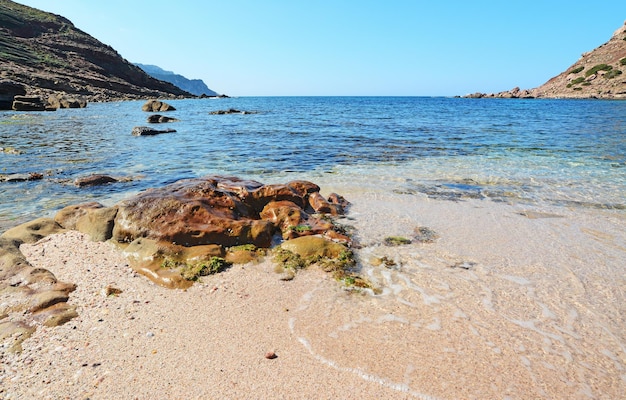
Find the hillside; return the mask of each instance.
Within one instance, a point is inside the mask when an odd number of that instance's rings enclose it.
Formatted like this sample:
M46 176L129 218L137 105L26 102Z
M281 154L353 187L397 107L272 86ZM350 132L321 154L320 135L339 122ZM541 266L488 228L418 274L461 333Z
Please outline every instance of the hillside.
M151 76L157 79L171 83L180 88L192 94L199 96L203 95L210 96L218 96L218 93L208 88L206 84L200 79L189 79L179 74L175 74L174 72L164 70L158 66L135 63L135 65L139 67Z
M532 98L589 98L612 99L626 99L626 23L615 31L612 37L605 43L593 50L583 54L580 59L560 74L552 78L542 85L533 89L521 90L517 88L507 91L494 94L486 94L478 93L467 96L470 97Z
M84 96L91 101L101 101L153 97L188 97L192 95L171 84L154 79L138 67L124 59L111 47L102 43L76 27L64 17L42 11L7 0L0 0L0 80L9 80L26 85L28 94L43 95L55 93L65 93Z

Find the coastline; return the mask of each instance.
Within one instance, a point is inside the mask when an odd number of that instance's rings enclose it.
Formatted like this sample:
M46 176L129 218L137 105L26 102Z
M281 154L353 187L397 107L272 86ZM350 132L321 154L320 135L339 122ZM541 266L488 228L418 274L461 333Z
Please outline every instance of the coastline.
M356 250L365 274L383 289L382 295L350 293L319 270L302 271L290 282L279 281L269 259L257 265L237 265L224 272L207 278L186 291L164 289L131 272L123 258L106 243L92 243L76 231L46 238L36 245L21 246L31 263L47 267L61 280L78 283L69 300L78 306L78 317L57 328L40 328L24 344L20 355L3 355L1 380L5 398L37 397L142 398L451 398L468 397L491 398L620 398L625 394L623 279L621 263L626 257L626 244L621 234L626 223L622 211L553 207L535 208L478 200L457 202L343 186L326 188L344 194L353 204L348 215L362 248ZM382 246L381 241L389 235L410 236L417 226L431 227L440 237L434 242L395 247ZM395 267L374 266L371 260L385 258L395 261ZM118 296L104 296L101 291L108 285L122 290ZM266 352L276 352L277 359L265 359Z

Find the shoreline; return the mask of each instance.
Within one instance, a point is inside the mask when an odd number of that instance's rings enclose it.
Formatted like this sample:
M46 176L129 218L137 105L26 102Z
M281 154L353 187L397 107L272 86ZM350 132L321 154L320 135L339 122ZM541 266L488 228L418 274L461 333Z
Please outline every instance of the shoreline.
M59 279L79 285L69 299L78 306L78 317L59 327L38 329L23 345L22 355L4 355L0 377L6 396L91 397L184 398L450 398L469 397L618 398L626 393L625 352L622 261L626 258L626 244L620 234L626 224L626 217L618 211L559 208L535 208L484 201L451 202L419 196L333 188L353 202L348 217L363 248L356 250L365 275L383 289L382 295L349 293L325 273L314 269L301 272L290 283L279 280L269 260L255 265L237 265L184 291L163 289L132 273L107 243L92 243L76 232L43 239L39 244L22 246L33 265L46 265ZM417 226L429 227L440 236L434 243L416 243L391 248L380 243L387 235L410 235ZM101 292L108 285L123 290L118 296L104 296ZM396 263L393 267L374 266L371 260L385 258ZM266 352L275 352L277 359L265 359Z

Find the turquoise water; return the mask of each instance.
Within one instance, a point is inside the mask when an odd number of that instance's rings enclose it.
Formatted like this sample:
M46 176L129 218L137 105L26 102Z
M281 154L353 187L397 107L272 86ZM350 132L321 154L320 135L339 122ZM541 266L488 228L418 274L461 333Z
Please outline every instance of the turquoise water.
M295 179L368 185L389 185L389 190L457 201L468 198L574 207L626 209L626 102L581 100L524 100L391 97L251 97L242 98L169 101L178 109L166 115L178 118L179 122L154 126L158 128L174 128L178 132L149 137L131 136L132 127L146 125L147 113L141 111L142 102L92 103L86 108L43 113L0 112L0 147L13 147L22 154L0 153L0 174L39 172L45 175L43 181L0 183L0 230L42 215L50 215L64 206L94 199L110 202L146 188L166 184L179 179L210 174L236 175L269 183ZM101 173L132 180L88 189L74 187L72 180L93 173ZM253 114L209 115L210 111L231 108L248 111Z

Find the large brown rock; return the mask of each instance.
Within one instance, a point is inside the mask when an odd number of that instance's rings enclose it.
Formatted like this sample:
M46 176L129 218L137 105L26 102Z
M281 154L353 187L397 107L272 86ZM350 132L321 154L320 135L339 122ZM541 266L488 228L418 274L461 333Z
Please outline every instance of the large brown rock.
M148 190L118 204L118 210L113 231L113 240L127 244L138 238L146 238L188 246L216 244L226 247L245 244L253 244L258 247L270 247L274 233L279 233L285 238L324 233L334 228L332 223L311 216L306 210L315 211L309 205L308 198L319 191L318 185L304 181L296 181L285 184L264 185L258 182L231 177L211 176L202 178L182 180L162 188Z
M217 244L228 246L251 243L259 247L266 247L270 245L274 229L273 224L268 221L259 220L255 210L245 203L234 193L218 187L218 182L225 178L215 177L181 180L159 189L150 189L118 204L119 208L112 237L119 242L131 242L137 238L144 237L189 246L208 244Z
M142 110L148 112L159 112L172 111L176 110L174 107L164 102L157 100L149 100L142 106Z

